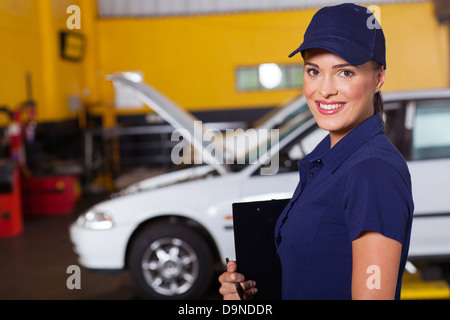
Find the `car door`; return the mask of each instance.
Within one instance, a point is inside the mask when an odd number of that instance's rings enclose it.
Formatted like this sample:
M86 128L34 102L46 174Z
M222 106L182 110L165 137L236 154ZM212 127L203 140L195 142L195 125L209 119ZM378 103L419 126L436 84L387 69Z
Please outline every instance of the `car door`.
M450 99L441 99L439 100L419 100L408 104L405 125L411 130L410 141L410 147L408 163L411 174L415 207L410 255L415 256L439 257L450 256Z

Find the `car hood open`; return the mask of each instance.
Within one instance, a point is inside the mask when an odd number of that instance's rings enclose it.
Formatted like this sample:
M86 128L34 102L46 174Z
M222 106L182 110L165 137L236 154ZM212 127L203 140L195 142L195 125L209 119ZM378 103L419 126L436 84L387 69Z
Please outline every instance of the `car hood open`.
M115 85L124 86L132 90L141 101L152 109L175 129L179 129L180 135L189 142L196 151L201 155L204 162L214 167L220 175L227 175L231 170L227 163L230 163L229 155L244 156L235 150L230 151L228 141L224 141L220 139L203 139L211 135L211 131L203 125L201 121L184 109L176 104L154 88L147 84L130 76L128 72L112 74L107 76L107 80L112 81ZM254 129L271 129L279 127L287 118L298 112L302 107L306 105L306 100L303 95L299 95L284 106L280 108L276 108L268 113L255 123ZM255 147L258 141L251 141Z

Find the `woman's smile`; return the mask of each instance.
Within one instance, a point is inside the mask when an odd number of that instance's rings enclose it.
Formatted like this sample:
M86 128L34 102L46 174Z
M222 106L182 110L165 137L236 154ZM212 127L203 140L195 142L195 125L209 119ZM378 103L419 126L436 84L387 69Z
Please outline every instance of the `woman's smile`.
M334 101L316 100L318 101L315 101L317 107L320 113L326 115L330 115L335 114L342 110L346 105L346 102Z

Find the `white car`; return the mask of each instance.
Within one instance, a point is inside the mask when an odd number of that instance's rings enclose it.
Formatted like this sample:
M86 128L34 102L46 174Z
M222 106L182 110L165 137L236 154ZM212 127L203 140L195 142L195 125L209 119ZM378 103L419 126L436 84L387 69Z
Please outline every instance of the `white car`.
M256 128L279 129L278 141L272 142L266 153L260 151L257 159L267 158L254 163L232 164L217 159L217 155L204 155L212 148L205 148L205 141L196 140L194 118L148 85L131 81L124 75L115 75L110 79L133 90L138 96L176 129L183 129L184 137L198 150L202 150L204 161L210 163L165 174L139 182L123 190L108 200L94 206L82 214L70 227L70 235L81 266L91 269L129 270L135 283L147 297L158 299L182 299L199 297L209 285L218 271L223 269L226 257L233 259L235 255L232 219L232 203L276 199L290 198L299 180L297 161L312 150L327 133L318 128L305 102L304 97L299 97L285 107L278 109L264 118ZM387 134L408 161L412 179L415 213L412 231L409 260L450 258L450 89L385 94L385 119L389 128ZM261 175L261 171L268 166L268 155L279 158L277 174ZM253 145L248 151L247 160L257 147Z

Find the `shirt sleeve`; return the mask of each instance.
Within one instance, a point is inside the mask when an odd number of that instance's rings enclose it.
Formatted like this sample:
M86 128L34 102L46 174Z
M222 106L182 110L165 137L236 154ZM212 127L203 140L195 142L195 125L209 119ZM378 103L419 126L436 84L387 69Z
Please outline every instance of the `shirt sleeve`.
M410 188L399 173L394 166L381 159L368 159L357 164L352 168L348 176L344 193L344 205L349 237L351 241L355 240L363 231L373 231L378 232L385 236L396 240L405 245L405 239L412 215L412 197Z

